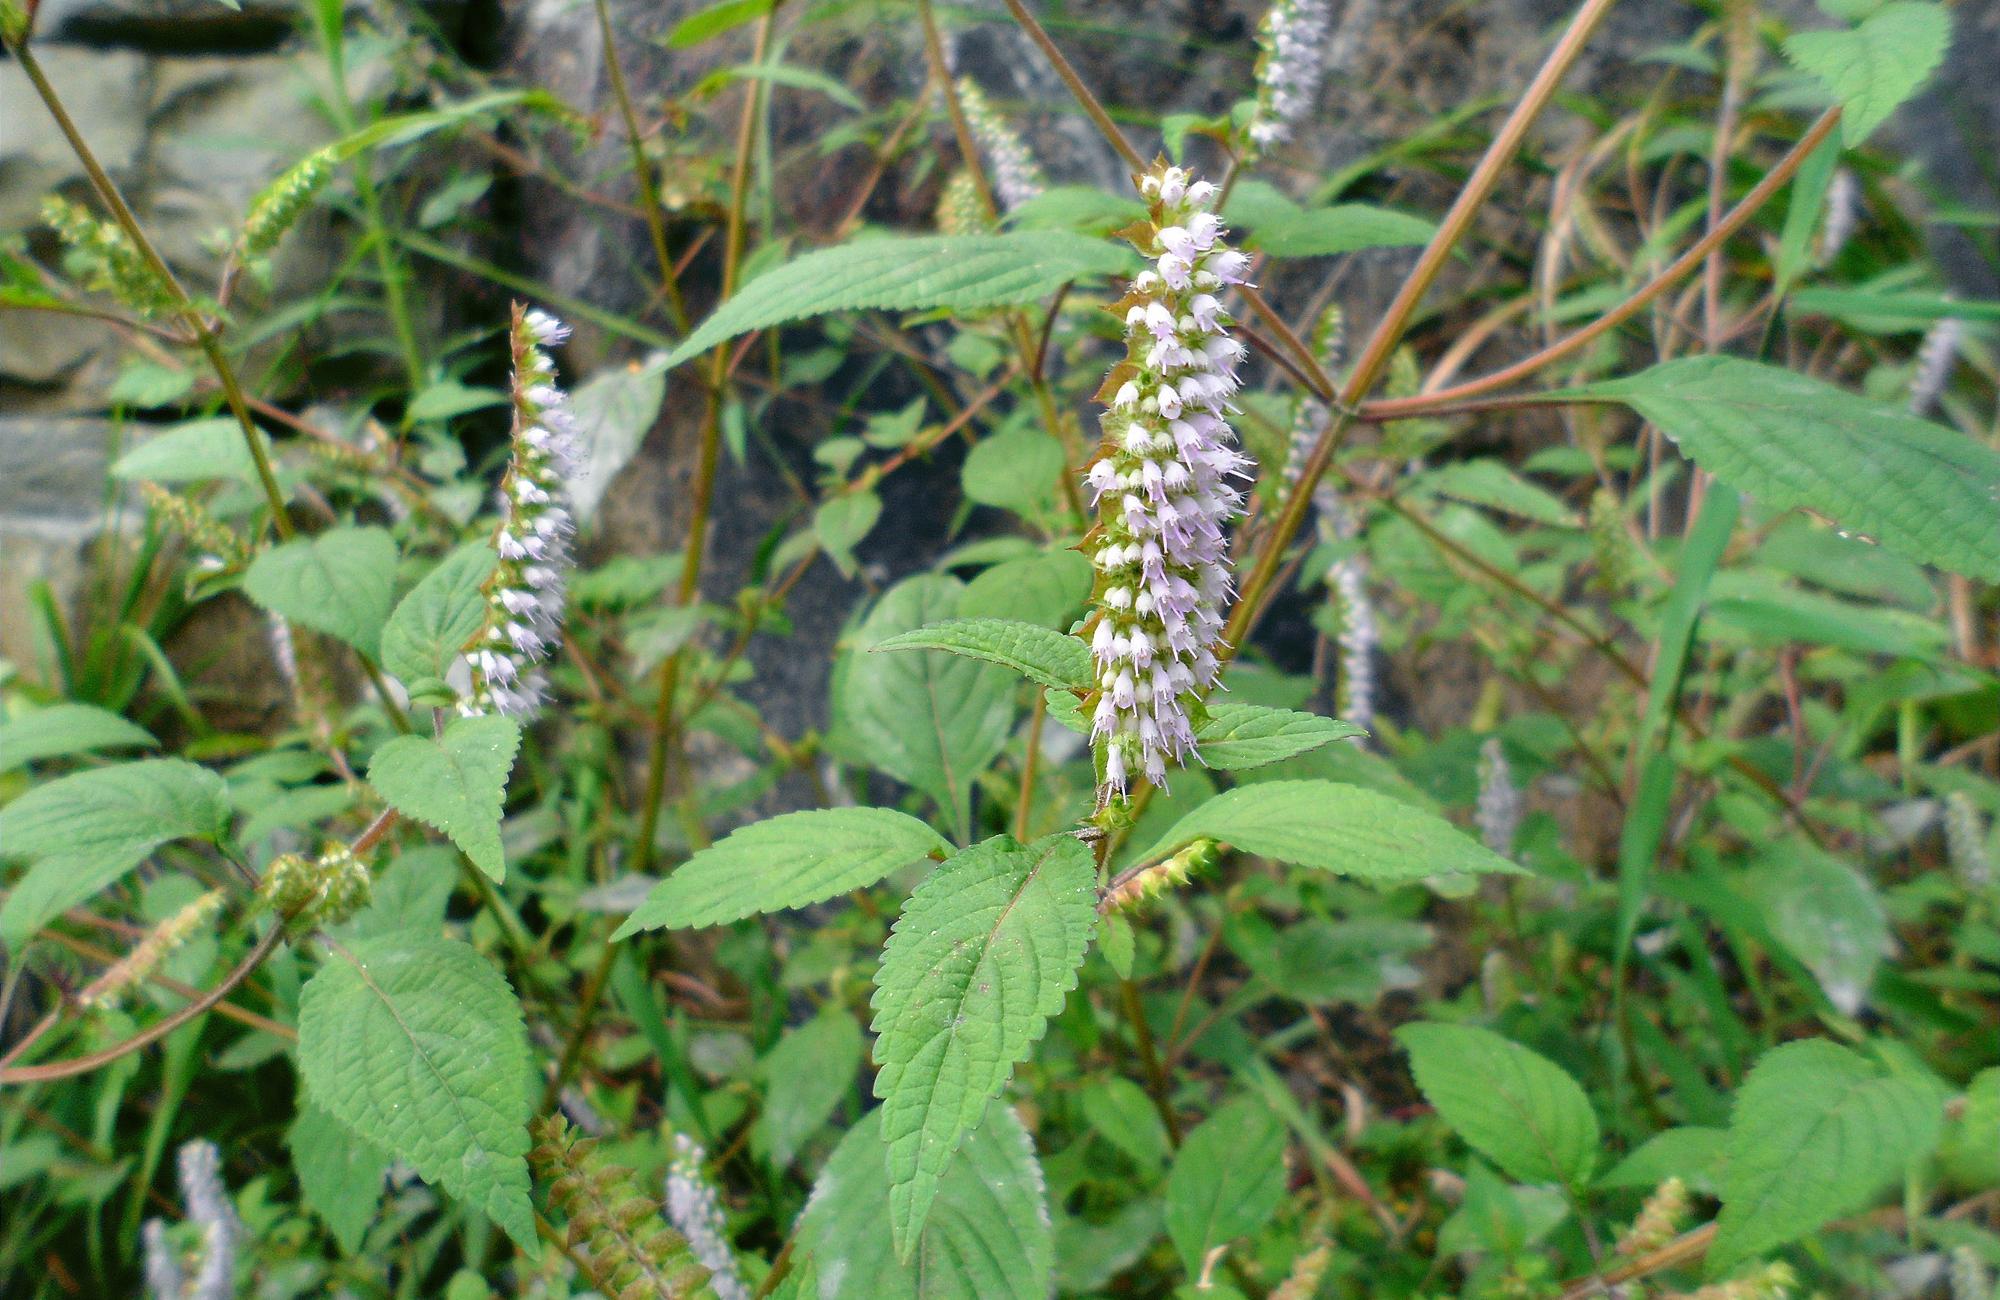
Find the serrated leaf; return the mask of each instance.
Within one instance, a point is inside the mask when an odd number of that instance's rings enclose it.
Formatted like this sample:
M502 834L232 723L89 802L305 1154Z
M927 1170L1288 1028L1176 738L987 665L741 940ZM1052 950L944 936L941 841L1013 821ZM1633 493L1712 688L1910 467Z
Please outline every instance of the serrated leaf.
M65 757L106 749L139 747L154 748L159 743L148 731L115 714L92 705L66 702L48 706L17 716L0 726L0 774L43 759Z
M1159 859L1197 838L1213 838L1250 853L1369 880L1395 883L1441 874L1520 873L1519 867L1495 854L1441 818L1376 791L1329 781L1269 781L1228 790L1189 812L1141 856Z
M890 637L954 615L963 593L963 584L943 575L918 575L888 590L850 638L851 650L836 663L832 690L834 719L831 741L842 758L879 770L930 795L944 810L960 840L970 838L970 796L973 783L1005 746L1016 715L1016 683L1002 668L939 652L873 655L867 651Z
M501 714L454 718L438 740L414 735L393 738L376 751L368 770L369 783L399 812L444 832L480 869L497 882L504 879L505 865L499 827L503 812L505 787L521 737L517 722Z
M30 790L0 810L0 855L31 860L33 865L11 888L0 914L0 938L13 952L61 911L85 901L133 868L158 846L178 838L217 840L228 830L230 812L223 778L204 768L177 758L146 760L74 773Z
M1071 689L1087 689L1093 682L1091 655L1082 639L1034 624L1013 620L989 619L956 619L932 624L882 640L874 645L873 651L938 650L1000 664L1046 686Z
M1373 248L1422 246L1428 243L1437 229L1429 220L1392 210L1361 204L1342 204L1326 208L1278 213L1257 225L1255 234L1244 242L1246 247L1278 257L1298 257L1332 255Z
M1903 1L1882 6L1850 30L1799 32L1784 41L1784 53L1793 64L1821 81L1842 102L1844 135L1850 145L1859 146L1893 111L1917 91L1941 63L1951 38L1951 22L1948 13L1938 4Z
M1270 1110L1252 1098L1241 1097L1221 1107L1190 1134L1175 1157L1165 1192L1167 1230L1190 1276L1200 1277L1209 1251L1258 1231L1275 1211L1285 1192L1286 1129Z
M1760 1058L1738 1092L1732 1116L1717 1235L1707 1261L1713 1275L1810 1232L1833 1218L1858 1210L1909 1166L1927 1159L1942 1130L1943 1097L1928 1080L1893 1075L1855 1051L1818 1039L1780 1045Z
M939 1180L936 1200L907 1263L898 1256L890 1225L890 1187L882 1156L881 1109L869 1113L845 1135L820 1174L798 1224L798 1254L822 1282L806 1295L874 1300L1044 1300L1050 1291L1054 1252L1046 1189L1030 1138L1010 1109L996 1103L979 1128L958 1151Z
M258 554L245 576L244 590L261 606L299 624L334 636L373 658L378 654L380 634L393 606L397 549L391 535L381 528L341 526L311 538L299 538Z
M886 943L873 997L877 1096L883 1099L883 1140L888 1144L891 1219L898 1248L909 1257L952 1157L1076 984L1077 972L1096 923L1095 861L1089 849L1071 835L1057 834L1023 845L1008 836L994 837L940 864L912 894Z
M1599 1188L1630 1188L1650 1191L1671 1176L1680 1178L1693 1190L1704 1195L1715 1195L1720 1171L1726 1162L1729 1136L1725 1129L1699 1126L1685 1126L1660 1132L1638 1147L1596 1181Z
M802 907L873 884L893 870L950 847L946 840L924 822L892 809L853 807L787 813L740 828L684 862L652 889L646 900L613 935L614 942L644 929L702 927L729 923L758 913Z
M236 420L211 418L182 423L152 437L122 455L111 467L111 476L128 481L146 480L163 483L191 482L230 477L250 484L257 481L256 467ZM269 440L259 433L259 440L269 455Z
M322 1108L302 1100L298 1115L286 1137L305 1204L325 1222L343 1252L351 1256L359 1252L367 1229L378 1212L389 1161L377 1148L347 1130Z
M1622 401L1661 428L1693 461L1734 487L1776 507L1807 507L1910 558L1988 580L2000 579L2000 455L1977 442L1888 405L1853 395L1798 373L1733 358L1692 357L1661 364L1635 376L1568 391L1564 396Z
M453 660L482 627L489 611L483 585L499 562L494 550L482 541L461 546L449 554L398 603L380 634L382 667L407 683L444 677Z
M399 935L338 949L300 993L298 1062L310 1099L357 1136L415 1167L420 1176L483 1212L532 1256L537 1249L526 1159L531 1099L526 1089L529 1067L527 1037L519 1002L500 971L468 945L446 939Z
M1224 701L1209 702L1207 720L1195 729L1200 760L1210 768L1221 770L1247 770L1286 760L1335 741L1368 734L1364 729L1344 721L1298 711Z
M865 1049L862 1033L853 1016L846 1009L829 1004L813 1019L783 1035L757 1067L766 1089L754 1139L754 1146L778 1169L789 1168L805 1142L821 1129L853 1088Z
M1495 1033L1475 1026L1417 1023L1395 1030L1396 1039L1409 1053L1417 1085L1445 1121L1471 1146L1517 1181L1586 1186L1596 1163L1600 1138L1596 1117L1583 1091L1565 1071L1538 1054Z
M962 618L989 618L1026 622L1060 631L1072 625L1089 597L1095 572L1089 560L1074 550L1055 550L1003 561L983 570L968 583L957 612Z
M1028 231L988 236L879 236L805 254L753 279L715 312L665 360L669 369L741 333L832 312L866 309L905 311L940 309L961 310L1037 302L1070 281L1121 272L1129 264L1125 253L1107 242L1063 231Z

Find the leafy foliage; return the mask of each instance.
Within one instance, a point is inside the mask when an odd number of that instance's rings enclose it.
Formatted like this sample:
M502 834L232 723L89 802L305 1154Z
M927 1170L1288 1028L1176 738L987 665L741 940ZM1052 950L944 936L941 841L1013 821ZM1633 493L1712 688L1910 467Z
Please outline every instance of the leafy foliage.
M370 656L376 655L382 629L392 610L397 546L384 529L341 526L313 538L290 541L259 554L244 578L245 591L261 605L293 622L334 636Z
M1470 1026L1419 1023L1399 1028L1396 1038L1408 1050L1417 1084L1442 1117L1474 1147L1512 1176L1523 1181L1586 1185L1597 1163L1600 1137L1596 1118L1581 1088L1561 1069L1535 1053L1488 1030Z
M368 768L369 781L397 811L443 831L481 870L497 881L505 878L505 864L500 832L505 785L520 743L520 727L510 718L495 715L454 719L436 741L407 735L390 741L377 751Z

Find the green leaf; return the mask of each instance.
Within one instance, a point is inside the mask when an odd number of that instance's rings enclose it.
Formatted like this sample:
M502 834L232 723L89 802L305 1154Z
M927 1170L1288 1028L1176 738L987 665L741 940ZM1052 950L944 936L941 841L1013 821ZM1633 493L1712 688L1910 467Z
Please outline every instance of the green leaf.
M414 396L405 413L410 421L442 421L458 415L509 404L510 398L506 392L492 388L467 386L455 380L445 379L428 385Z
M1061 475L1067 471L1066 455L1060 440L1038 429L1022 428L1000 432L977 443L967 457L960 475L967 499L1027 515L1053 497Z
M17 716L0 726L0 774L43 759L65 757L105 749L137 747L154 748L159 743L150 733L116 714L92 705L66 702L48 706Z
M112 476L127 481L152 481L162 483L194 482L227 477L248 483L257 483L257 470L236 420L211 418L182 423L151 437L121 456L111 467ZM269 440L259 433L259 440L269 455Z
M1373 790L1327 781L1270 781L1226 791L1189 812L1141 856L1160 859L1197 838L1214 838L1249 853L1374 881L1393 883L1452 873L1519 873L1519 869L1440 818Z
M1495 509L1536 522L1565 527L1578 525L1577 514L1553 494L1521 476L1502 462L1491 458L1477 458L1447 464L1422 476L1419 485L1448 497Z
M339 948L299 994L297 1059L311 1101L364 1141L412 1165L423 1178L485 1213L531 1256L537 1249L527 1167L530 1064L525 1026L518 1000L497 968L466 944L440 938L400 935Z
M1230 771L1251 769L1286 760L1334 741L1368 734L1352 723L1304 712L1223 701L1208 703L1208 719L1195 729L1200 760L1210 768Z
M579 524L590 522L613 480L636 453L659 418L667 388L666 372L655 357L643 364L634 363L594 373L571 394L571 406L588 471L572 480L570 487L571 505Z
M1241 1097L1221 1107L1189 1135L1174 1160L1165 1191L1167 1230L1189 1275L1199 1277L1209 1251L1256 1232L1268 1221L1285 1194L1286 1128L1267 1108L1253 1098Z
M844 576L852 578L858 569L853 550L873 529L882 514L881 498L872 490L835 495L821 504L815 512L814 530L821 546Z
M1849 1017L1859 1013L1874 982L1875 971L1892 947L1892 936L1881 900L1868 880L1853 867L1806 845L1788 842L1777 851L1764 856L1746 877L1745 887L1773 936L1812 973L1835 1008Z
M1062 231L1032 231L988 236L877 236L806 254L755 278L714 312L664 362L668 369L743 333L831 312L867 309L905 311L940 309L962 310L1037 302L1072 280L1119 273L1129 264L1125 253L1106 242Z
M1736 1097L1721 1191L1722 1209L1708 1263L1711 1275L1807 1234L1832 1219L1858 1210L1909 1167L1926 1159L1941 1137L1943 1110L1941 1092L1925 1079L1892 1075L1857 1052L1821 1039L1784 1044L1765 1054L1751 1070Z
M823 1293L875 1300L1044 1300L1050 1291L1054 1250L1045 1185L1030 1138L1010 1109L998 1104L958 1152L939 1180L935 1204L906 1263L898 1256L890 1225L890 1186L882 1155L882 1110L869 1113L845 1135L821 1172L798 1223L798 1255L832 1285Z
M1587 1185L1597 1160L1599 1136L1598 1122L1581 1088L1565 1071L1531 1050L1475 1026L1417 1023L1398 1028L1394 1036L1409 1053L1418 1087L1442 1117L1466 1142L1519 1182L1558 1182L1578 1188Z
M1061 631L1071 626L1089 598L1095 572L1089 560L1074 550L1055 550L1004 561L982 571L968 583L957 612L960 617L1002 619L1031 623Z
M758 18L771 11L775 0L721 0L682 19L667 35L664 42L671 49L689 48Z
M873 884L893 870L950 847L938 833L922 821L891 809L855 807L794 812L754 823L701 850L663 879L613 936L614 942L644 929L693 928L723 924L761 913L802 907Z
M464 544L447 556L398 603L381 633L381 665L409 685L426 678L441 679L460 652L485 624L489 605L483 585L498 564L497 554L484 541Z
M323 1219L343 1252L351 1256L360 1251L366 1231L378 1213L389 1160L378 1148L348 1132L322 1108L302 1099L297 1117L289 1131L287 1140L305 1204Z
M119 374L105 395L109 402L140 408L154 408L178 402L192 390L196 372L191 367L172 367L142 362L128 364Z
M440 739L405 735L386 742L373 756L368 771L369 782L399 812L444 832L480 869L497 882L504 879L505 865L499 826L503 813L505 787L521 737L517 722L501 714L454 718Z
M858 1023L845 1009L830 1004L811 1020L784 1035L759 1063L758 1072L766 1087L754 1143L759 1151L779 1170L790 1167L805 1142L828 1122L837 1106L853 1088L866 1046Z
M1056 688L1087 689L1094 679L1089 649L1080 638L1026 622L994 619L952 619L887 638L875 644L873 651L939 650L1003 665L1038 683Z
M955 614L964 586L943 575L919 575L890 588L852 635L849 652L836 664L833 685L833 744L842 758L877 769L930 795L942 807L961 840L970 836L970 795L973 781L1003 749L1016 716L1016 684L1004 669L937 652L874 655L867 652L882 641Z
M1691 1189L1705 1195L1715 1195L1719 1172L1726 1162L1729 1134L1721 1128L1687 1126L1666 1130L1647 1140L1596 1181L1600 1188L1651 1190L1670 1177L1680 1177Z
M1408 214L1362 204L1343 204L1326 208L1287 213L1259 224L1254 235L1244 241L1245 247L1277 257L1301 257L1340 254L1370 248L1424 246L1436 232L1432 222Z
M1091 1131L1128 1156L1143 1172L1154 1173L1163 1168L1171 1150L1169 1136L1156 1108L1138 1084L1114 1074L1086 1084L1079 1095L1082 1114Z
M1778 249L1773 262L1774 289L1782 298L1812 263L1815 249L1815 234L1820 226L1826 206L1825 200L1844 148L1843 132L1837 122L1829 135L1815 149L1797 173L1790 190Z
M258 554L244 578L245 592L260 605L304 626L333 636L372 657L377 655L382 628L393 609L397 548L390 534L381 528L341 526L311 538L299 538Z
M1952 21L1942 5L1903 0L1883 6L1851 30L1799 32L1784 41L1784 54L1796 66L1820 80L1842 102L1844 135L1851 146L1859 146L1893 111L1917 91L1941 63L1950 40Z
M962 852L936 868L912 894L886 943L872 1001L883 1139L888 1145L891 1217L897 1243L906 1258L914 1248L952 1157L1073 989L1096 919L1095 862L1089 849L1071 835L1057 833L1026 845L1001 835Z
M1724 481L1772 506L1810 508L1911 558L1988 580L2000 579L2000 527L1995 527L1995 494L2000 491L2000 453L1893 406L1858 397L1801 374L1733 358L1691 357L1663 364L1631 377L1567 391L1562 397L1624 401L1674 439L1686 455Z
M28 791L0 810L0 853L34 863L9 892L0 914L0 941L15 952L50 919L86 900L121 877L160 845L179 838L219 841L229 826L230 810L222 777L180 758L146 760L74 773Z

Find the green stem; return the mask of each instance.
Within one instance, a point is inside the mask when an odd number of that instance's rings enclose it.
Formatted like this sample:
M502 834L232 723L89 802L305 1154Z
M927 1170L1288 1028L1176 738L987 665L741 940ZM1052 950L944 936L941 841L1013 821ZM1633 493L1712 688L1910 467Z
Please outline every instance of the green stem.
M645 153L641 130L619 58L607 0L596 0L595 5L609 81L626 131L631 163L640 198L642 211L661 276L661 283L670 317L683 337L691 327L667 240L663 207L659 195L657 177Z

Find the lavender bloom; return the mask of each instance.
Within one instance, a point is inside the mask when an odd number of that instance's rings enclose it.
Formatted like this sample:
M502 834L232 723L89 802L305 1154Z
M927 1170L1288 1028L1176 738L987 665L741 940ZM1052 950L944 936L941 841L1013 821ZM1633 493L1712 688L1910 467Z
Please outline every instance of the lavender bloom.
M1925 416L1933 409L1942 394L1956 361L1964 333L1964 321L1958 318L1947 317L1938 320L1927 333L1919 349L1909 391L1908 410L1912 415Z
M1523 811L1521 793L1515 783L1499 737L1489 737L1481 747L1479 764L1479 788L1476 806L1476 822L1483 842L1489 850L1504 857L1511 856Z
M1995 873L1992 857L1987 848L1987 837L1982 817L1970 798L1962 792L1954 791L1945 798L1943 819L1948 861L1963 883L1974 889L1983 888L1993 881Z
M1047 178L1023 139L992 106L977 83L969 77L960 77L957 84L958 96L968 130L990 166L993 184L1003 210L1011 211L1038 197L1047 189Z
M148 1295L154 1300L182 1300L186 1284L178 1257L167 1239L167 1228L164 1220L150 1217L142 1227L143 1269Z
M720 1300L750 1300L750 1292L741 1280L716 1191L701 1171L706 1156L700 1145L683 1133L674 1135L675 1152L665 1183L667 1218L688 1243L693 1254L711 1273L709 1285Z
M1188 708L1217 680L1224 607L1232 591L1223 528L1241 511L1242 493L1227 480L1248 477L1225 414L1244 347L1228 333L1231 321L1215 294L1243 280L1249 260L1223 242L1214 186L1169 166L1139 180L1141 194L1150 202L1152 229L1136 241L1154 266L1138 275L1116 310L1123 310L1129 355L1106 378L1102 454L1086 473L1100 516L1090 538L1098 571L1097 610L1088 629L1100 684L1092 729L1104 761L1104 796L1125 794L1133 769L1163 785L1169 758L1178 765L1197 753Z
M1847 167L1838 167L1830 179L1824 202L1824 216L1817 256L1821 264L1832 262L1857 227L1860 212L1860 188L1855 174Z
M1336 704L1339 717L1363 728L1373 728L1375 684L1373 658L1379 639L1379 630L1371 600L1365 586L1366 568L1359 556L1337 561L1329 568L1327 579L1339 601L1340 629L1337 639L1339 654L1339 678Z
M556 386L554 366L544 349L568 337L568 328L546 313L516 307L512 329L515 412L512 463L500 487L502 521L494 539L500 562L487 588L490 605L487 625L468 651L473 685L461 708L467 714L494 712L525 718L540 709L547 682L538 665L557 644L564 611L566 575L573 562L569 543L574 531L567 484L581 472L582 451L566 394Z
M219 1175L219 1153L212 1143L198 1139L184 1144L178 1152L177 1167L188 1222L201 1229L202 1243L193 1279L185 1278L181 1260L167 1240L164 1222L150 1219L142 1231L146 1284L157 1300L229 1300L235 1293L236 1246L242 1229Z
M1332 29L1331 0L1277 0L1260 25L1258 42L1263 51L1257 66L1258 94L1248 130L1250 140L1259 150L1289 139L1293 124L1312 107L1325 72L1328 39Z

